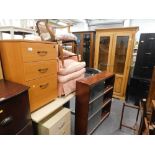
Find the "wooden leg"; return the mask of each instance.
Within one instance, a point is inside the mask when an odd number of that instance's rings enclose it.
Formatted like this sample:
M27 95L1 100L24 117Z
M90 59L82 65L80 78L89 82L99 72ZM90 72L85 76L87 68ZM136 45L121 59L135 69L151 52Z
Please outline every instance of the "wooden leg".
M124 111L125 103L123 103L122 111L121 115L120 128L121 130L123 117Z

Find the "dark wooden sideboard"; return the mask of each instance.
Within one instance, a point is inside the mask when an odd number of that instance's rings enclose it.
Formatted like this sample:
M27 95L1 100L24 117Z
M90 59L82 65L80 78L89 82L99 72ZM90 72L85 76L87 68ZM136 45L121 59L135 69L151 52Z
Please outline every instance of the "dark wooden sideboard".
M3 135L16 135L14 134L21 135L29 135L33 134L32 123L30 113L30 109L28 93L28 89L29 87L19 84L14 83L9 81L4 80L0 80L0 134Z

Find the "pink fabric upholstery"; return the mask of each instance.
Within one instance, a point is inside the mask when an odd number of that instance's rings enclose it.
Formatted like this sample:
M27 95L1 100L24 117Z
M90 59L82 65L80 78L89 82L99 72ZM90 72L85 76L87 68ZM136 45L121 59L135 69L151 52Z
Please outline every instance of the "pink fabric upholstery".
M84 67L86 66L86 63L84 62L78 62L77 56L73 56L66 59L64 59L64 66L62 65L62 61L58 59L58 95L59 97L63 95L67 95L75 91L76 89L76 80L78 80L84 77L84 74L86 70ZM67 57L75 54L66 50L63 50L63 57Z
M75 72L69 73L71 74L63 75L58 75L58 81L62 83L64 83L70 80L72 80L77 78L81 75L85 73L86 69L84 68L82 68L82 69Z
M86 63L84 62L77 62L74 60L70 59L66 59L64 62L64 68L60 67L58 73L58 74L62 75L66 75L77 71L80 70L85 67Z
M63 95L65 95L65 96L75 91L76 89L76 81L80 79L84 78L84 74L81 75L81 76L75 79L69 81L65 83L60 83L59 81L58 86L58 95L59 97Z

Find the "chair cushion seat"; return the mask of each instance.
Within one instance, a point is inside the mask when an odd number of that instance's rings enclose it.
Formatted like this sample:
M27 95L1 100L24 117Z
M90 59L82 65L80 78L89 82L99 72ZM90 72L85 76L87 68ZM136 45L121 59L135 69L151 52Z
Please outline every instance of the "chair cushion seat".
M64 59L64 68L59 67L59 69L58 74L61 75L66 75L80 70L86 66L86 63L84 62L77 62L74 60L70 59L66 59L65 61Z
M85 73L86 69L84 68L82 68L81 70L65 75L58 75L58 82L64 83L70 80L72 80L79 77L80 76Z

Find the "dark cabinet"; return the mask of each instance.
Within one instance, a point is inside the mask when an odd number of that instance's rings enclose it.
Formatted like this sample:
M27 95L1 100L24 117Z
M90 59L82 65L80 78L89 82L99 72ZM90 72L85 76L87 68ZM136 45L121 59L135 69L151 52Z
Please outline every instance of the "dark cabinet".
M134 76L141 78L147 79L151 79L153 70L153 68L155 65L155 33L142 33L140 37L140 39L138 49L136 61L135 65L134 72L133 76L136 77Z
M6 135L12 134L10 135L19 134L32 134L32 124L30 114L30 110L28 92L28 87L18 84L3 80L0 80L0 134L8 134Z
M75 134L92 134L102 121L109 116L110 112L113 91L114 79L114 74L106 72L102 72L92 76L82 79L76 82L76 98L75 117Z
M154 65L155 67L155 33L142 33L140 36L136 61L134 69L133 76L131 77L130 78L126 95L126 99L131 101L137 105L139 104L140 100L143 100L141 99L145 98L147 99L149 91L150 83L152 77L153 69Z
M77 54L81 54L81 59L86 62L86 67L93 67L94 57L94 51L95 47L94 49L95 37L95 31L83 31L81 32L73 32L74 36L75 34L77 38L77 49L76 47L77 52L80 52Z

